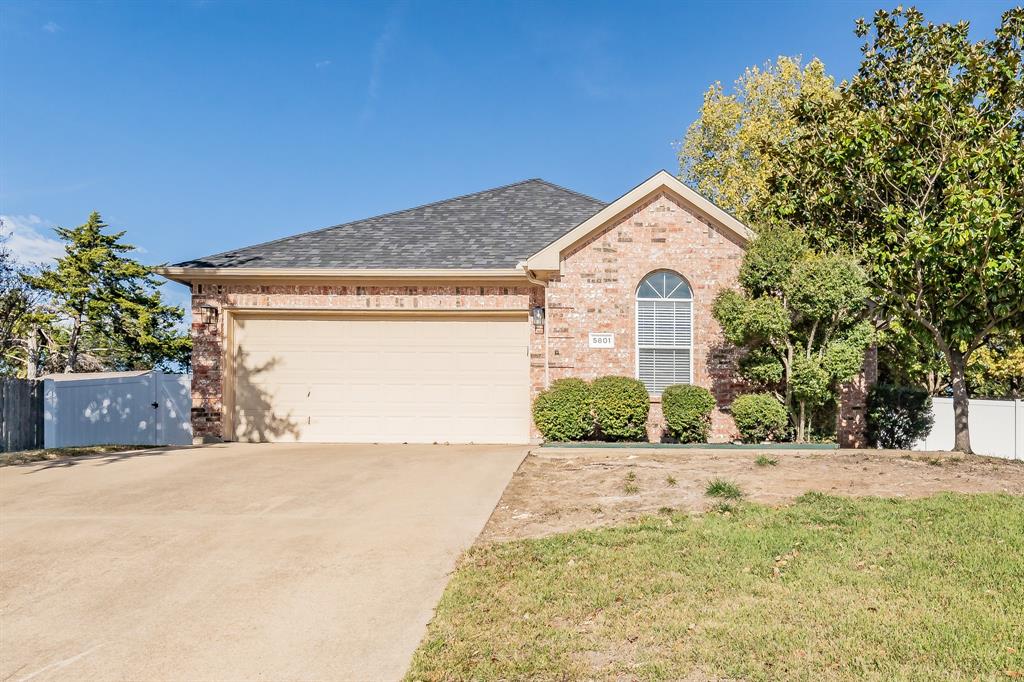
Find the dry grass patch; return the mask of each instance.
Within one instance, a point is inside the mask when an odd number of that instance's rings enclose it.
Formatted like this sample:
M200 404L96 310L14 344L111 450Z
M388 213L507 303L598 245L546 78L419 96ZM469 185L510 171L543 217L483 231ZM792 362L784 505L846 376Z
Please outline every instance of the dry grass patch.
M943 492L1024 494L1024 462L946 453L910 453L903 451L846 450L834 451L667 450L551 449L535 449L518 469L482 533L482 542L513 540L620 524L669 506L684 512L700 512L719 506L723 498L706 496L708 485L719 478L740 488L744 500L772 505L787 504L808 491L855 497L883 497L916 498ZM757 464L759 454L774 462L763 467Z
M408 672L407 680L616 679L672 680L721 678L754 680L929 679L998 679L1024 671L1024 524L1024 498L1002 494L970 495L946 494L915 500L852 499L812 493L781 509L741 503L729 514L651 516L630 525L476 547L467 554L450 583Z

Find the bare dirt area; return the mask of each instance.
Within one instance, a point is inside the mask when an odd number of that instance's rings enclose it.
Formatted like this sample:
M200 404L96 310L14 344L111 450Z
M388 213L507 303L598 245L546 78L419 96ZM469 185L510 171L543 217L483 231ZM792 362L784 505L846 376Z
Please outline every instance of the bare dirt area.
M614 524L669 508L679 511L703 512L718 501L705 495L707 484L718 477L739 485L746 500L772 505L784 504L809 491L839 495L914 498L946 491L969 493L996 492L1024 495L1024 462L944 452L919 452L864 450L809 450L805 451L713 450L550 449L536 448L527 456L509 484L478 541L482 543L551 535L555 533ZM761 455L775 463L756 463Z

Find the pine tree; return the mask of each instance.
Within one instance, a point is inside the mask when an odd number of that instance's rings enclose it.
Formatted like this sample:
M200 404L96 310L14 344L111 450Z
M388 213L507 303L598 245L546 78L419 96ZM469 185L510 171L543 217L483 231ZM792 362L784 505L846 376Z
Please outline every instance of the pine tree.
M66 255L56 260L55 266L24 278L31 286L45 294L60 333L58 343L61 347L65 373L84 369L148 369L176 364L187 364L190 347L188 335L177 328L184 315L182 308L165 304L159 290L160 283L148 267L125 255L135 250L134 246L121 242L124 231L108 233L99 213L93 212L86 223L74 229L56 228L57 235L66 243Z

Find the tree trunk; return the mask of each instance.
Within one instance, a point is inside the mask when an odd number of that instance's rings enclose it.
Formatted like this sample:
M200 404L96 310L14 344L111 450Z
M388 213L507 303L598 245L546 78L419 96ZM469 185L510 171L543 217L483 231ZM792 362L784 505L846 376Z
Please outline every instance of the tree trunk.
M793 352L792 347L788 348L786 356L782 360L784 368L784 406L789 417L797 428L799 430L796 417L796 412L794 408L791 384L792 373L791 369L793 360Z
M952 389L954 416L954 450L966 453L971 453L968 411L969 413L969 403L965 378L966 355L958 350L950 350L948 359Z
M38 362L39 358L39 328L33 327L29 333L26 345L26 379L37 379L39 372Z
M806 411L805 409L806 405L805 401L798 401L799 407L799 416L796 442L801 443L805 442L805 417Z
M79 314L74 321L73 328L69 338L68 349L64 372L69 373L74 372L75 365L77 361L78 347L80 340L80 335L82 323L82 318Z

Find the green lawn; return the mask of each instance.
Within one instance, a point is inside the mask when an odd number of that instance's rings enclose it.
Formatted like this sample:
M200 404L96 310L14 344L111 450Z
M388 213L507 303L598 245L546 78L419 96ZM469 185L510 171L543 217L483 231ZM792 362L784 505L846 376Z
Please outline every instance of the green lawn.
M129 445L94 445L92 446L70 447L28 450L17 451L8 453L0 453L0 467L44 461L120 452L130 450L145 448L147 446Z
M469 552L451 581L408 673L409 680L474 679L808 679L1008 679L1024 675L1024 498L1002 495L944 495L913 501L840 498L810 493L784 509L741 503L735 512L651 517L628 526L480 547Z

